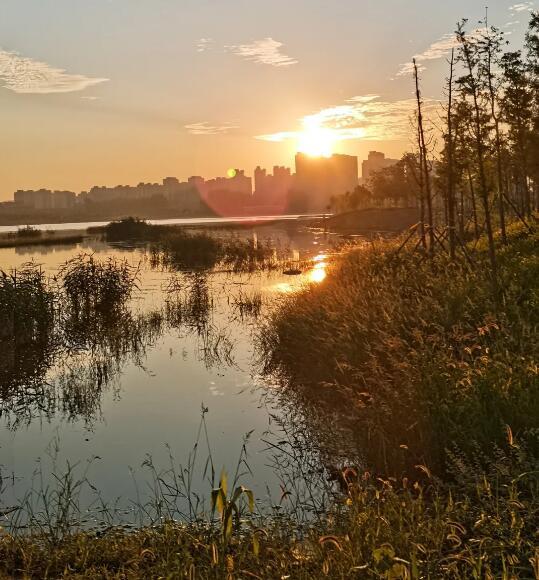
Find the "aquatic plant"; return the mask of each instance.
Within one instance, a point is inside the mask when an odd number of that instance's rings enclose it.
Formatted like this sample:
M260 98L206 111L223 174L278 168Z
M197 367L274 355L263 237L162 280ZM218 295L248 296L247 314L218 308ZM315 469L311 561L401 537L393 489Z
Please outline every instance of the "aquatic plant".
M34 385L40 381L51 364L56 346L55 334L56 310L56 300L43 271L35 264L27 264L22 269L9 272L0 271L0 390L5 397L20 385Z
M240 289L239 293L230 300L233 310L238 313L241 319L247 318L258 319L262 312L263 304L263 299L261 291L256 291L246 292Z
M62 287L66 297L74 313L89 312L93 310L106 312L123 305L128 301L132 293L137 287L138 271L126 261L120 261L110 256L106 261L98 261L93 254L82 253L63 264L58 272L62 282Z
M97 231L104 231L105 236L108 241L129 241L133 240L148 241L158 239L161 235L163 228L162 226L154 226L143 220L133 217L129 217L111 222Z

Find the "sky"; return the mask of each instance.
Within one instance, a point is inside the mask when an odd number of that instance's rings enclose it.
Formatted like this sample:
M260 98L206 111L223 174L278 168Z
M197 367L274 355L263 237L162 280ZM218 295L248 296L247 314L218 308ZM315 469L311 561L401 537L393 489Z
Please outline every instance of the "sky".
M40 188L85 190L93 186L156 182L169 175L184 179L191 175L224 176L229 167L242 168L251 176L255 166L292 165L298 141L323 127L332 127L333 150L365 158L370 150L384 151L389 157L398 157L408 148L413 90L408 64L415 54L422 67L423 92L428 105L442 98L451 33L459 19L466 17L472 30L485 15L485 0L136 0L0 0L0 200L11 200L14 190ZM489 22L508 32L508 40L522 41L530 9L537 9L539 0L524 2L490 0Z

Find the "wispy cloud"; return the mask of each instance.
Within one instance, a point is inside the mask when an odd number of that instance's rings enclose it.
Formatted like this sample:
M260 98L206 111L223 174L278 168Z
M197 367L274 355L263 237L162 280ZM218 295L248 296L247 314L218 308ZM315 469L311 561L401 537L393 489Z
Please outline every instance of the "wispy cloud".
M371 95L354 96L344 104L323 109L316 113L304 116L301 120L302 129L285 131L257 136L256 138L267 141L279 142L298 139L303 131L313 128L331 129L335 141L358 139L372 141L382 141L405 140L410 136L410 119L415 109L415 99L409 99L390 102L384 100L378 95ZM437 105L435 101L425 101L425 111L427 116Z
M518 3L513 5L509 7L509 10L514 13L517 13L526 11L530 11L533 9L534 3L535 2L525 2L521 3Z
M108 81L106 78L93 78L77 74L71 74L62 69L54 67L46 63L22 56L15 52L10 52L0 49L0 86L8 89L17 93L32 93L36 94L65 93L80 91L92 86Z
M186 125L185 124L185 129L190 133L194 135L208 135L223 134L229 132L230 130L238 128L238 126L233 124L234 123L227 122L220 125L212 125L208 122L198 122Z
M256 40L249 44L227 46L226 49L235 54L246 59L257 63L269 65L277 67L287 67L298 63L297 60L281 52L281 49L284 44L269 37L264 39Z
M419 71L425 69L424 63L428 61L432 61L441 59L447 56L453 48L457 47L459 43L455 33L447 33L433 43L424 51L413 56L418 64ZM412 58L410 61L401 65L399 70L396 76L403 76L411 74L413 70ZM468 38L476 38L485 31L485 28L476 28L466 33Z
M215 41L211 38L200 38L197 42L196 46L197 52L204 52L210 49L213 45Z

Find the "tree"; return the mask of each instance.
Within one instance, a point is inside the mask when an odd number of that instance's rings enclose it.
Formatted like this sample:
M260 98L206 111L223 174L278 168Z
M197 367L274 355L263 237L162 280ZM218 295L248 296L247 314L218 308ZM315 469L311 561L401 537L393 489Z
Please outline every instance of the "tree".
M482 77L478 74L479 56L477 41L468 36L464 28L466 20L458 24L456 33L459 44L459 59L464 68L464 74L457 81L463 98L471 101L472 118L470 124L470 131L473 137L474 149L478 171L480 197L482 202L488 242L489 257L493 280L497 278L496 252L493 233L489 189L486 166L487 143L489 139L488 114L486 116L484 111L488 109L488 98L485 93L485 86Z

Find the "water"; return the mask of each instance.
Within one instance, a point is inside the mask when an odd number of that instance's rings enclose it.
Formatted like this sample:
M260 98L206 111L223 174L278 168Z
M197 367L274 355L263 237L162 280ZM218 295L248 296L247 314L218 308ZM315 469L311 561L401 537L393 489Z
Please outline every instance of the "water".
M266 497L268 489L279 497L279 478L270 466L271 458L264 440L266 431L278 429L271 415L280 416L283 412L276 403L268 403L264 395L276 388L269 378L260 375L254 357L254 339L257 322L248 317L243 320L233 302L241 293L260 291L266 304L280 294L293 291L306 282L319 282L324 278L325 254L332 242L322 234L302 232L295 228L265 226L241 234L264 239L270 236L277 246L294 258L314 257L316 267L299 276L286 276L279 270L248 275L217 272L208 275L207 282L214 303L211 315L212 344L218 347L205 353L204 342L193 328L163 328L146 344L143 354L136 358L129 352L118 360L118 371L107 384L100 386L91 381L84 388L87 396L82 405L73 394L79 392L83 376L76 364L80 357L74 355L47 373L46 380L55 397L38 396L14 409L9 407L10 394L4 394L0 424L0 462L5 488L0 500L4 506L14 505L34 485L32 474L40 464L47 474L53 468L51 456L55 456L56 468L61 473L67 462L79 464L79 472L90 461L89 478L105 502L112 502L119 498L123 507L136 498L135 480L143 494L150 479L148 472L140 466L149 454L159 469L168 465L168 445L179 462L186 461L195 441L203 407L207 407L206 420L215 468L234 472L245 434L250 432L248 465L252 473L243 475L241 483L250 487L258 498ZM0 269L20 268L29 261L40 264L49 274L56 274L59 266L82 251L93 252L98 259L113 257L126 260L140 268L140 291L135 293L130 308L134 316L147 314L162 307L167 295L164 290L176 274L152 269L142 249L121 247L94 240L71 246L23 247L0 249ZM68 365L74 368L73 389L62 390L57 384ZM200 496L209 497L209 485L200 480L194 484ZM230 362L226 355L226 344L233 345ZM202 444L198 454L204 459L207 453Z
M288 215L268 216L249 216L227 217L213 217L181 218L165 219L147 220L149 223L157 225L183 225L187 226L208 225L239 224L248 224L268 222L272 222L277 220L292 221L299 221L305 219L316 217L322 217L322 214L306 216L307 215ZM44 230L66 231L69 230L85 230L91 227L101 227L106 225L110 222L75 222L71 223L38 224L32 226L33 228ZM6 226L0 226L0 233L6 233L15 232L22 226L18 225L8 225Z

